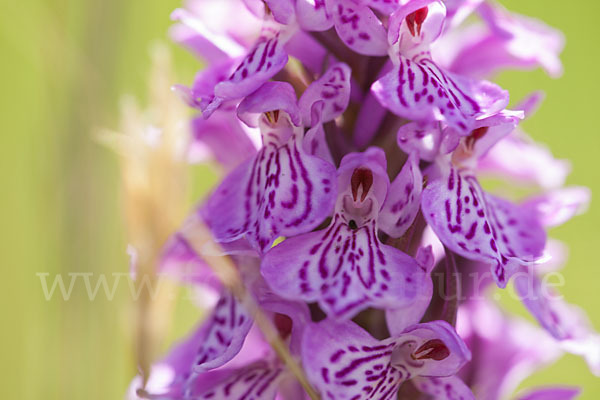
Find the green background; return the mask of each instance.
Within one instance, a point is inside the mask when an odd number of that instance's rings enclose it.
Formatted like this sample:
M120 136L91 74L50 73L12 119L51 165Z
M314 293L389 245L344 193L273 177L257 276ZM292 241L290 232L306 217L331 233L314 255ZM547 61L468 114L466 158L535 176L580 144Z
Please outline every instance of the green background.
M1 117L0 170L2 186L0 255L2 262L0 344L0 397L15 399L120 399L135 372L131 339L130 310L125 284L112 302L101 296L90 302L81 284L76 286L70 302L56 296L46 302L36 273L101 272L124 272L128 268L119 202L117 157L92 139L93 127L117 127L119 97L128 92L144 100L151 42L166 39L170 11L180 5L178 0L92 0L2 1L0 8L0 113ZM600 81L598 77L600 26L597 20L600 4L593 1L566 2L536 0L503 2L509 9L539 18L565 32L568 41L563 56L565 75L554 81L540 71L504 73L498 80L516 100L535 89L543 88L548 96L541 110L523 126L535 138L550 145L556 157L570 159L574 169L568 181L600 192L600 136L598 128ZM586 308L595 326L600 328L598 281L600 273L596 252L600 245L600 206L593 202L588 213L553 231L551 235L568 243L571 253L565 272L567 299ZM526 380L525 384L564 383L584 386L583 399L597 399L600 395L600 380L589 373L582 359L566 355L561 361ZM190 55L172 45L179 81L190 82L198 65ZM182 306L170 338L182 335L198 316L194 308ZM205 170L196 173L195 196L213 181Z

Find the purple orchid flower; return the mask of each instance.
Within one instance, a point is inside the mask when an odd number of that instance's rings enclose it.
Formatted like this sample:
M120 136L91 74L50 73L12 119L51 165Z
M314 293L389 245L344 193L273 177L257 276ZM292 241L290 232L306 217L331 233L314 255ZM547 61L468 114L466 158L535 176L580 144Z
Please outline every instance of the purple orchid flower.
M446 9L442 1L433 1L412 0L393 13L390 18L388 38L391 48L391 59L394 64L392 71L374 83L372 90L382 105L401 117L421 122L443 121L461 132L469 132L474 129L474 121L479 117L493 114L503 109L508 104L508 94L492 83L472 80L445 72L432 59L428 48L441 34L446 15Z
M475 177L467 170L450 167L449 171L440 178L431 182L423 192L422 208L424 216L442 242L456 253L468 258L490 263L496 283L501 287L505 287L511 275L517 271L519 266L531 264L542 257L546 235L538 220L524 207L517 206L505 200L485 193L481 188Z
M473 388L476 398L482 400L494 400L509 397L515 390L521 381L538 369L555 361L562 353L559 345L545 332L517 318L508 318L488 300L466 302L459 310L457 324L457 331L471 349L487 349L475 353L471 361L465 366L460 375L469 386Z
M275 398L281 383L285 381L293 381L291 375L277 359L253 324L253 317L244 305L225 289L220 288L221 296L211 313L185 341L176 346L164 360L155 365L146 389L150 398L167 398L171 399L188 398L236 398L249 392L261 399ZM258 258L236 257L237 263L247 286L258 303L272 319L282 338L288 341L291 350L295 353L299 352L303 328L309 319L308 308L302 303L286 301L275 295L265 284L258 271ZM169 257L172 266L178 261L183 262L187 257L177 257L171 253ZM194 279L207 271L199 270L196 276L183 276L195 284ZM182 278L172 268L167 272L178 278ZM181 250L178 254L190 254Z
M405 328L402 333L381 341L376 340L361 328L351 322L338 323L331 320L327 320L319 323L309 325L305 330L302 345L304 350L303 361L309 378L324 398L335 400L342 399L396 399L399 386L409 379L419 388L425 392L434 395L442 393L456 399L474 399L469 389L459 379L454 376L472 356L462 340L450 325L443 321L434 321L410 326Z
M538 21L515 15L485 0L190 0L171 16L177 21L170 36L205 62L190 88L175 84L174 89L189 106L203 113L192 120L188 160L195 163L212 157L227 172L224 179L166 244L157 271L213 299L208 316L143 378L134 379L129 398L184 400L198 399L315 400L315 389L323 399L483 399L516 398L524 400L572 399L579 391L563 385L514 394L522 378L567 352L585 357L593 373L600 374L600 338L583 313L547 287L542 275L561 266L566 253L560 242L546 239L546 230L582 212L591 197L584 187L563 187L570 166L520 132L518 124L533 113L543 96L537 91L510 110L507 91L483 79L502 69L541 67L554 77L561 72L562 35ZM505 317L478 290L494 285L505 287L511 277L524 305L543 329ZM243 301L232 295L205 261L219 255L232 259L246 295ZM516 203L484 191L478 179L491 175L526 186L530 196ZM219 246L192 247L187 240L188 222L205 222ZM281 340L274 352L257 329L261 315L272 322ZM289 359L301 360L303 372L287 367ZM477 283L466 282L470 271L480 275Z
M418 210L421 179L413 157L390 187L386 171L385 155L380 149L372 148L363 153L353 153L345 156L338 171L338 195L334 215L330 224L326 229L288 238L265 254L260 268L269 285L280 295L287 298L300 298L306 301L317 301L327 314L340 318L347 318L370 306L384 308L405 305L416 297L423 279L423 274L416 261L398 249L382 244L377 235L378 227L393 236L400 236L412 222Z
M263 139L263 147L256 156L244 162L226 178L200 210L203 218L212 229L217 241L229 242L245 236L259 252L265 251L278 236L291 236L311 230L324 220L330 213L333 207L336 193L335 168L331 163L319 157L311 155L307 148L301 125L301 112L296 102L296 97L291 85L281 82L269 82L251 95L245 98L238 108L238 114L243 121L251 123L252 116L257 117ZM329 99L336 106L326 106L320 117L332 118L342 111L335 107L343 107L343 103L337 103L339 95ZM340 65L332 68L344 70ZM330 107L337 111L333 114Z

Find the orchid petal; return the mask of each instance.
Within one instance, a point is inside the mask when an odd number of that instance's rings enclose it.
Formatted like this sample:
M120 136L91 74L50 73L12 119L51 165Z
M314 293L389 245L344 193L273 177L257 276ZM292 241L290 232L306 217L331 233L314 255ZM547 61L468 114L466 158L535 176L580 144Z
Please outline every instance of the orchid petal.
M413 379L412 382L418 390L431 396L432 396L432 400L475 400L473 393L469 387L459 378L455 376L450 376L448 377L418 377Z
M336 31L343 42L354 51L362 55L375 56L381 56L387 54L388 47L386 31L382 24L370 8L353 0L328 0L327 4L332 15Z
M324 31L330 29L333 25L333 19L331 15L327 10L326 5L326 0L296 0L296 15L298 22L302 28L308 31Z
M530 263L541 257L545 244L545 232L532 214L522 207L516 206L505 200L484 193L475 177L467 172L451 167L444 177L432 181L422 193L422 210L425 218L442 242L453 251L467 258L486 262L492 264L492 271L497 284L501 287L505 286L511 274L515 272L519 265Z
M359 148L364 148L376 135L388 111L382 106L374 95L372 91L369 91L364 98L356 120L353 135L355 145Z
M202 325L203 334L195 353L194 368L197 372L201 372L222 366L234 357L239 352L252 325L253 321L250 315L242 305L235 299L233 295L226 293L220 299L208 320Z
M451 325L444 321L432 321L414 325L405 329L395 342L397 347L393 352L391 361L393 366L407 372L409 376L442 377L454 375L471 359L470 351Z
M585 313L579 308L564 301L561 295L555 292L536 276L525 271L515 275L515 288L523 303L533 316L548 333L561 342L562 347L568 352L583 356L586 360L591 372L600 377L600 334L594 331Z
M477 118L481 116L494 113L504 108L508 102L508 93L490 82L471 80L444 72L427 56L412 60L400 55L397 65L392 71L374 83L371 89L382 105L399 116L416 121L423 122L441 121L461 132L467 133L473 129Z
M526 393L519 396L517 400L573 400L581 393L581 389L576 387L548 387L544 388L531 390Z
M564 46L564 37L562 33L538 20L508 12L499 5L483 2L478 10L482 17L488 24L491 30L491 35L475 48L470 49L470 53L464 52L455 59L459 62L466 63L472 60L472 56L477 52L483 53L476 57L480 60L486 60L481 57L489 56L488 63L488 74L500 67L532 68L540 66L551 76L558 77L562 72L562 66L559 55ZM495 69L489 63L496 61Z
M295 11L294 0L264 0L269 9L273 15L274 19L278 22L286 25L294 22L295 18Z
M336 217L328 229L289 238L269 251L263 259L262 272L270 286L281 296L287 298L299 298L309 302L317 300L325 312L338 318L349 318L368 307L388 308L412 302L416 296L421 281L416 264L412 258L393 247L381 244L376 236L375 224L354 230L342 221L340 217Z
M297 100L295 92L292 86L286 82L273 81L265 83L259 88L251 94L245 97L239 105L237 111L238 118L251 127L259 127L258 118L262 113L276 110L286 112L295 126L300 126L300 111L297 104Z
M312 109L311 127L306 133L303 142L304 149L307 153L320 158L333 164L333 159L327 143L322 123L322 115L324 104L322 101L318 101L313 104Z
M305 331L303 339L303 366L311 383L320 391L323 398L334 400L343 400L374 398L386 400L395 398L400 384L403 380L404 373L391 367L390 360L395 341L390 339L379 343L361 328L351 322L341 324L327 320L317 324L310 324Z
M229 78L216 84L214 88L214 97L210 103L203 109L203 115L207 118L218 108L223 101L243 98L254 91L271 78L285 66L289 57L284 49L284 44L289 38L290 33L280 30L276 27L267 25L263 30L260 38L253 48L229 77Z
M395 11L400 5L400 0L359 0L362 4L370 7L379 11L384 14L388 15Z
M327 229L289 238L270 250L263 259L261 270L270 286L283 298L299 298L309 301L318 301L325 312L338 318L348 318L370 306L384 308L401 306L413 301L419 289L424 275L413 259L399 250L389 246L381 244L377 236L377 217L380 207L386 196L388 185L384 154L380 149L372 148L363 153L352 153L343 158L338 174L338 186L340 190L333 220ZM361 179L362 173L366 183L350 184L354 178Z
M208 149L213 157L228 171L238 166L240 162L250 155L255 154L257 150L249 134L249 129L243 127L231 112L223 112L219 110L213 114L211 118L207 120L201 117L194 118L191 122L191 139L188 152L188 158L192 161L197 161L197 155L203 147Z
M412 0L407 2L390 16L388 35L388 42L396 47L395 51L407 56L416 54L420 50L427 49L427 46L436 40L441 35L446 13L446 9L444 3L439 0ZM416 23L408 18L415 15L420 12L423 20Z
M420 201L422 189L422 182L423 178L418 163L418 158L416 153L409 154L409 156L402 169L391 185L386 200L380 213L378 222L380 229L392 237L397 238L403 235L413 222L420 209Z
M434 255L432 249L432 245L425 248L419 248L415 258L418 264L425 273L425 278L417 295L415 301L404 307L387 308L385 314L387 326L392 336L398 336L409 326L419 323L424 315L431 301L433 293L433 283L431 277L431 271L435 265Z
M176 31L179 35L175 37L181 39L186 38L184 43L193 44L192 48L204 58L210 60L219 60L227 58L232 58L241 56L244 52L244 47L224 32L213 32L207 25L203 19L184 9L176 9L171 15L172 20L180 21L183 25L189 29L187 32L180 29ZM192 43L190 43L190 33L190 29L194 34Z
M200 212L212 231L217 241L230 242L245 236L256 249L262 252L266 250L278 236L293 236L313 229L329 215L334 206L336 190L334 166L323 160L305 153L296 133L284 144L267 143L253 159L247 161L228 175L208 200Z
M555 227L563 224L573 217L584 213L587 209L591 200L591 191L585 187L567 187L553 190L525 201L523 205L537 215L539 220L544 227Z
M279 366L274 366L272 362L260 361L256 362L234 370L231 370L226 378L221 380L217 380L210 388L200 392L196 391L190 394L195 399L204 399L259 400L273 400L275 398L279 384L286 376L283 368Z
M312 83L305 91L298 102L302 115L303 126L311 126L311 111L313 104L317 101L323 101L322 122L324 123L334 119L343 113L348 105L350 97L350 84L351 72L350 67L343 63L336 63L329 68L320 78Z

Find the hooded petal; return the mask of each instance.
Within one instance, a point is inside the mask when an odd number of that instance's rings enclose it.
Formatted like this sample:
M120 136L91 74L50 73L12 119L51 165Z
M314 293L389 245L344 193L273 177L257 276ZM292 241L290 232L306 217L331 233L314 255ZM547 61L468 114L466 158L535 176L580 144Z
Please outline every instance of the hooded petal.
M451 325L444 321L433 321L409 326L396 340L396 347L393 352L391 360L392 366L408 373L409 377L417 376L428 377L445 377L455 375L471 358L471 354L466 345Z
M296 0L296 15L298 22L302 28L308 31L324 31L330 29L333 25L333 19L331 15L327 10L326 4L326 0Z
M515 272L519 265L533 262L541 256L545 245L546 234L535 217L523 207L516 206L505 200L484 193L475 177L468 172L452 167L442 178L432 181L422 193L422 207L423 215L441 241L453 251L467 258L490 263L496 283L501 287L505 286L511 274Z
M386 31L381 22L376 16L370 8L355 0L327 0L328 10L332 13L335 28L341 40L350 48L359 54L371 56L381 56L387 54L388 47Z
M388 42L395 47L395 51L399 52L408 57L422 50L427 50L428 46L438 38L442 32L443 27L446 15L446 8L443 2L438 0L410 0L391 15L389 21Z
M475 400L473 393L469 387L459 378L455 376L451 376L447 377L418 377L413 379L412 382L418 390L433 397L434 400Z
M263 113L276 110L286 112L294 126L301 126L300 111L298 107L296 95L292 85L286 82L271 81L265 83L257 90L244 98L237 108L237 115L245 124L251 127L259 127L259 116Z
M403 373L391 367L390 359L395 343L393 339L379 342L373 338L365 331L352 322L338 323L327 320L317 324L310 324L304 333L303 342L302 362L308 378L324 399L338 400L363 399L374 398L386 400L395 398L400 384L403 380Z
M441 124L436 122L423 124L412 122L404 125L400 127L397 133L397 145L406 153L416 152L421 159L428 161L433 161L439 155L443 153L442 148L443 133Z
M350 67L343 63L336 63L329 68L319 79L311 83L302 95L298 103L302 114L302 122L304 126L311 126L312 118L311 111L313 104L317 101L323 101L322 123L330 121L334 119L343 113L348 105L350 97L350 84L351 72Z
M492 114L504 108L508 103L508 93L490 82L472 80L444 72L426 54L414 59L409 59L400 54L393 70L382 78L374 83L371 89L381 104L395 114L407 119L422 122L442 121L460 132L467 133L474 129L476 119L481 116Z
M378 222L380 229L392 237L397 238L403 235L411 225L420 209L420 202L423 178L418 164L419 160L416 152L412 152L409 156L402 169L391 185L385 202L379 216Z
M524 115L523 111L518 111L502 110L502 111L489 117L481 118L475 121L472 131L466 136L461 132L449 127L444 130L444 143L453 148L452 159L454 163L476 169L477 164L477 160L484 156L495 144L514 130Z

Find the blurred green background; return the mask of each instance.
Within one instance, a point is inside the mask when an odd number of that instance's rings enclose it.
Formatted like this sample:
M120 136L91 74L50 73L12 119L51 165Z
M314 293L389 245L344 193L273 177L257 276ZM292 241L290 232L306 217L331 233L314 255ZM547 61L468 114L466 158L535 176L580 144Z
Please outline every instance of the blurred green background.
M119 97L130 92L144 103L151 42L166 39L170 11L180 5L179 0L55 0L41 1L23 0L16 2L3 1L0 7L0 109L1 117L0 173L2 177L0 254L4 273L1 280L0 303L2 307L0 397L15 399L121 399L135 371L131 339L130 306L125 285L120 286L112 302L101 295L91 302L81 285L76 285L69 302L56 295L46 302L37 273L64 274L71 272L120 273L129 269L119 199L118 158L92 139L93 127L117 127ZM600 3L593 1L555 2L539 0L506 0L502 2L512 10L537 17L565 32L568 42L562 57L566 71L562 79L552 80L539 71L505 73L498 79L516 100L535 89L543 88L548 96L540 111L523 125L533 137L549 145L557 157L570 159L574 168L568 183L588 186L600 194L600 134L598 127L600 81L598 77L600 26L597 21ZM567 299L586 308L596 328L600 328L598 285L600 266L596 258L600 243L600 206L594 202L588 213L551 232L570 246L570 260L564 271ZM600 398L600 379L591 376L581 359L566 355L559 363L528 378L524 385L560 383L584 386L583 400ZM198 63L183 51L170 44L175 60L179 81L190 83ZM196 310L183 308L169 336L173 338L183 334L198 316ZM194 191L196 196L211 180L201 171Z

